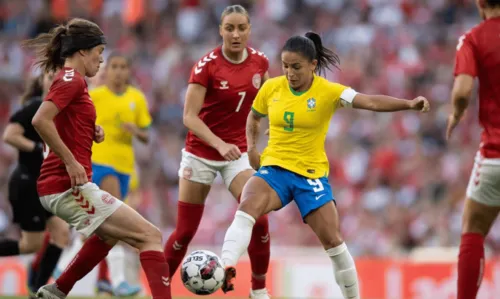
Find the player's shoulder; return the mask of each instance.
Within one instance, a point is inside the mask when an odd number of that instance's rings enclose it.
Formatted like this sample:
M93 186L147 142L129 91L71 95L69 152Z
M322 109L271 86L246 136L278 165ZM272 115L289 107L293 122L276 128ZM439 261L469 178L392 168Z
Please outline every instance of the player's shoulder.
M211 50L204 55L198 60L193 69L194 74L196 75L203 72L204 71L208 70L211 66L217 64L220 60L221 55L222 57L221 47L217 47L217 48Z
M283 75L281 76L274 77L266 80L261 88L270 91L272 91L276 89L282 88L287 86L287 80L285 76Z
M247 50L249 55L251 59L258 61L262 63L268 63L268 59L266 55L262 52L257 49L250 47L248 47Z
M107 87L104 85L100 85L102 86L98 86L88 91L92 98L93 97L100 96L104 94L108 91Z
M67 88L68 87L81 87L85 86L85 78L78 72L75 69L71 68L66 68L66 67L58 71L54 79L52 86L63 86Z
M129 85L127 89L127 93L134 98L135 101L141 101L146 99L145 94L139 89L138 88L131 85Z

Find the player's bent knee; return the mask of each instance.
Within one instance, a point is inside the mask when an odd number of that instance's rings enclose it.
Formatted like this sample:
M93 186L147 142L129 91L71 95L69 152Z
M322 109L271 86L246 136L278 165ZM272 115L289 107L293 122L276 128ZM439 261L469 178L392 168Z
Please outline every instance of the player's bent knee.
M137 245L136 248L140 250L140 251L145 250L152 250L158 247L162 250L162 246L163 242L162 239L162 235L159 229L155 226L149 223L147 224L149 225L145 225L141 235L142 238Z
M484 236L488 234L491 227L497 216L500 209L499 207L492 207L480 204L470 199L467 199L462 221L462 233L478 233Z

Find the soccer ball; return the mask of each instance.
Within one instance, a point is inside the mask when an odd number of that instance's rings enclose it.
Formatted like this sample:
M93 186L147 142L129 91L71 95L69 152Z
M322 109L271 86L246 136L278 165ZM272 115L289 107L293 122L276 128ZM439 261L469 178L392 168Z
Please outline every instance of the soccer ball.
M197 250L188 255L182 262L181 273L181 278L184 285L189 291L197 295L208 295L213 293L221 287L224 281L225 276L225 272L220 259L215 253L205 250Z

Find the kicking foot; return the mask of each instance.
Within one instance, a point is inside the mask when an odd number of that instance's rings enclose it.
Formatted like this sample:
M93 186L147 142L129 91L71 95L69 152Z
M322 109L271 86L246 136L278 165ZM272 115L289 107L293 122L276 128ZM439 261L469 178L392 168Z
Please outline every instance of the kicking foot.
M236 275L236 269L233 267L229 266L225 268L225 279L223 284L222 287L223 292L226 293L234 290L234 282Z
M127 297L134 296L141 292L141 287L139 286L134 286L125 281L124 281L119 284L117 288L114 289L114 295L118 297Z
M262 289L256 290L250 290L250 294L249 298L252 299L269 299L271 298L266 288Z
M36 294L36 298L43 299L64 299L66 298L66 294L65 294L57 288L56 284L50 284L44 286L40 288Z

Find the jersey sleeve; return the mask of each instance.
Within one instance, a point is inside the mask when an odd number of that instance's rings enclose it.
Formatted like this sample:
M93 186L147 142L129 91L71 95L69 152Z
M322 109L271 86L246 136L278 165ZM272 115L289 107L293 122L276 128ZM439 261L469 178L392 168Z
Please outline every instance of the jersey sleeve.
M476 58L474 52L474 47L472 39L470 34L465 34L460 37L458 42L456 54L454 75L457 76L461 74L465 74L470 75L474 77L477 76L477 69Z
M193 66L188 83L200 84L206 88L208 88L209 84L210 74L209 62L211 61L205 61L211 58L204 57Z
M84 91L83 80L75 77L68 77L66 76L62 78L55 81L52 85L48 94L45 98L45 101L51 101L55 104L59 111L61 111L73 101L82 95Z
M331 96L333 99L333 105L335 108L340 107L351 108L355 97L358 93L353 89L347 86L345 86L341 84L335 83L331 83L330 86L331 92Z
M24 107L12 115L9 120L10 123L17 123L21 125L25 130L27 129L31 126L31 122L38 109L40 105L39 101L32 103Z
M270 81L272 80L267 80L259 90L255 98L251 108L254 113L263 117L267 116L268 112L268 99L271 82Z
M144 95L144 94L139 92L139 95L137 99L136 120L136 124L139 128L143 129L147 128L151 125L152 119L152 118L149 112L148 107L147 101Z

